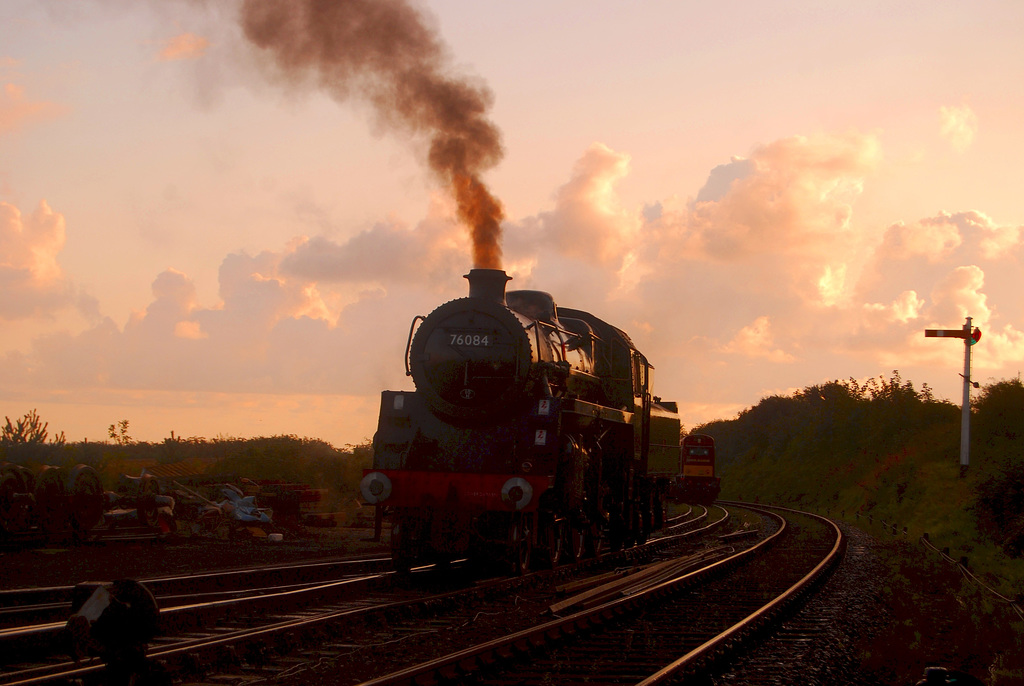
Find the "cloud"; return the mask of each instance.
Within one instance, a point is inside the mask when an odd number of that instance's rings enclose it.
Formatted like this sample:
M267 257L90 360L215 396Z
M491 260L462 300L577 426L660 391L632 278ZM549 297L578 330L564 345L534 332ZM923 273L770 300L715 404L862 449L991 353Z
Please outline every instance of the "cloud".
M984 346L981 342L972 349L975 370L992 371L1005 374L1007 369L1018 370L1024 361L1024 332L1007 323L1001 327L986 327L983 322L981 326L983 332L982 339ZM981 374L971 374L977 379Z
M696 201L692 207L691 228L699 246L708 257L725 261L745 259L751 256L791 252L818 253L849 228L853 200L860 194L864 177L877 166L880 155L877 141L871 136L850 134L842 136L792 137L757 148L748 160L733 159L729 169L716 168L719 177L733 177L728 190L715 200Z
M996 275L999 289L1007 288L1019 267L1024 251L1021 227L1000 224L983 213L974 210L954 213L944 212L909 223L898 222L888 227L879 243L871 249L872 253L857 288L859 297L868 302L876 302L890 298L907 289L913 289L920 293L926 292L931 288L922 288L922 284L936 284L946 278L951 269L971 265L986 265L986 270Z
M630 157L612 150L602 143L593 143L575 165L571 177L556 193L554 211L540 213L537 239L543 244L552 246L560 255L615 269L621 267L636 237L640 224L636 213L622 207L614 190L616 184L628 174Z
M988 260L998 260L1012 258L1015 253L1019 253L1024 243L1024 227L1017 226L1001 225L980 211L967 211L956 213L942 213L936 218L923 221L944 221L956 226L965 241L971 248L970 258L978 258Z
M884 313L887 322L899 322L904 323L920 318L925 302L913 289L900 293L898 297L888 305L870 304L864 305L867 310Z
M168 39L164 42L157 58L161 61L195 60L203 56L211 43L206 37L187 32Z
M936 345L936 339L923 339L924 328L960 328L971 316L971 325L983 330L982 342L972 348L973 365L976 369L999 370L1003 373L1014 373L1024 359L1024 333L998 312L986 291L986 273L977 265L953 267L935 281L930 293L930 302L921 301L922 307L918 307L919 318L915 325L905 328L905 340L893 349L879 351L879 357L893 364L916 364L934 367L949 364L950 360L962 360L963 346ZM1003 299L1003 310L1008 301Z
M970 147L978 128L977 117L970 107L966 105L959 106L943 106L939 108L940 125L942 137L949 141L955 150L960 153L964 152Z
M891 225L886 231L880 251L889 259L896 261L907 260L920 256L931 262L937 262L951 255L956 248L960 246L962 241L959 228L944 215L938 217L922 220L908 226L901 222Z
M721 200L731 191L735 183L749 177L757 171L755 163L751 160L733 156L729 164L719 165L712 169L706 182L696 196L696 202L717 202Z
M891 224L876 247L857 287L857 297L866 302L853 344L871 359L905 370L915 366L931 370L954 364L962 353L923 337L924 328L954 328L962 325L968 316L986 332L984 342L972 350L976 363L988 369L1002 369L1004 373L1015 373L1024 352L1018 345L1024 309L1014 294L1019 290L1022 232L1019 226L1001 224L980 211L972 210L960 212L943 212L911 222Z
M5 361L14 371L7 380L17 386L78 390L102 388L173 392L370 395L404 377L402 357L411 316L428 311L438 302L437 294L425 293L419 284L386 280L389 290L363 290L350 294L351 283L314 282L282 269L282 264L308 245L300 240L279 251L265 251L253 256L238 252L224 257L219 273L221 302L211 306L200 304L192 278L172 268L161 273L152 281L152 301L142 310L133 312L121 330L109 317L76 334L66 331L36 339L30 354L8 353Z
M970 265L955 268L933 288L931 295L932 305L929 311L929 316L935 326L943 326L937 323L962 320L969 315L984 323L989 320L991 314L986 295L982 292L985 276L981 268L975 265Z
M568 179L553 194L554 207L505 226L503 251L507 271L516 278L508 288L542 289L558 295L558 301L570 307L584 296L591 302L622 298L643 274L645 269L638 253L643 243L642 231L643 221L642 209L624 207L616 191L617 184L628 174L630 158L601 143L595 143L589 146L573 167Z
M1024 307L1018 303L1021 228L997 222L980 211L944 212L883 227L859 227L853 212L863 184L882 161L877 141L871 136L849 135L784 138L711 170L706 185L691 199L662 198L631 209L622 202L616 189L629 172L629 156L598 143L587 148L552 197L552 206L504 225L504 253L512 287L551 291L559 306L587 310L622 329L655 365L658 394L681 402L689 424L710 418L698 413L753 404L764 388L792 388L833 378L868 377L896 368L919 383L944 366L959 367L953 349L922 338L925 326L953 327L970 315L987 333L974 352L977 366L998 373L1024 356ZM470 247L449 200L439 194L419 223L381 222L344 240L322 236L297 237L278 249L225 255L219 269L219 302L201 304L190 276L170 268L155 277L149 301L120 327L111 319L96 320L84 330L38 337L29 352L7 353L4 390L51 389L87 393L120 389L123 393L236 394L238 398L323 395L364 398L371 425L373 399L381 389L408 388L403 362L410 321L450 299L465 296ZM20 262L33 283L61 283L56 256L63 243L63 226L43 204L36 219L5 220L4 238L21 241ZM21 217L8 205L4 217Z
M394 221L381 222L343 242L338 242L322 236L302 239L280 265L285 274L317 282L360 284L405 283L441 283L466 266L470 248L466 232L452 218L446 202L435 198L427 217L412 228Z
M761 316L747 326L743 327L729 343L722 347L722 352L754 358L763 358L775 363L789 363L796 360L793 356L780 349L775 347L774 339L771 328L771 322L769 316Z
M8 134L29 125L63 116L69 110L64 106L50 102L32 100L26 97L24 87L12 82L4 83L0 95L0 135Z
M759 146L746 158L733 157L729 163L714 168L696 198L687 203L659 203L659 213L649 212L641 232L641 267L653 271L690 265L717 265L720 270L741 269L737 288L801 301L815 308L834 307L848 300L863 264L862 236L852 222L854 204L862 192L864 180L881 162L880 144L874 136L851 133L840 135L795 136Z
M0 319L12 320L51 315L56 311L73 306L88 314L95 314L96 303L80 293L64 273L56 258L66 243L64 216L51 210L45 201L41 201L35 211L25 218L15 206L0 201Z
M941 212L935 216L922 219L910 225L899 222L889 227L878 250L879 255L894 261L909 260L923 256L928 262L935 263L947 260L955 255L960 259L976 259L997 260L1012 257L1021 247L1024 228L998 224L979 210L954 213Z

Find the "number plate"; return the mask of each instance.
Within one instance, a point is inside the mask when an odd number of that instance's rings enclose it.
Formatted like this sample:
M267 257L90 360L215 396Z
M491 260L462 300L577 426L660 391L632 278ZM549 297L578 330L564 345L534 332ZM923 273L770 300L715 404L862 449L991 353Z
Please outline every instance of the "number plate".
M496 338L493 334L477 332L454 332L448 331L448 338L449 345L457 347L489 347L496 344Z

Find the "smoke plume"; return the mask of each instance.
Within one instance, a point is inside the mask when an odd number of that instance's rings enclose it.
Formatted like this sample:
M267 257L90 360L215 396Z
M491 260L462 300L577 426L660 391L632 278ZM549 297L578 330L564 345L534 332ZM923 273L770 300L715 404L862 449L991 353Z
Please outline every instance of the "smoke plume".
M499 162L503 154L499 131L486 115L494 99L486 85L463 76L453 75L447 52L436 32L406 0L244 0L241 19L246 37L263 51L290 84L311 79L338 101L357 96L371 103L382 125L391 130L429 139L428 167L453 193L461 220L471 229L475 268L500 268L500 225L504 210L480 179L481 173Z

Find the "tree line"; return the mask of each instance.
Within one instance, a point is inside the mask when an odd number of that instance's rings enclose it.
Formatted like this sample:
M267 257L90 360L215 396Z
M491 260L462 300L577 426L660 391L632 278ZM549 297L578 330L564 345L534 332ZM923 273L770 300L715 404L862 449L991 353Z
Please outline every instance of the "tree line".
M961 474L959 468L961 407L936 398L926 384L918 388L894 371L889 378L881 376L863 381L847 379L809 386L788 396L772 395L740 413L735 419L710 422L692 430L715 437L724 496L817 507L879 516L916 525L934 534L979 540L997 545L1010 557L1021 557L1024 545L1024 387L1019 379L1000 380L984 386L971 403L970 468Z
M256 480L273 480L301 483L355 497L364 468L371 467L373 448L367 443L337 447L323 440L293 435L248 438L226 437L215 438L170 436L159 442L136 441L130 436L129 420L120 420L108 428L109 440L104 442L68 442L63 433L50 437L48 426L34 409L18 420L5 417L6 423L0 427L0 461L32 466L42 465L69 466L86 463L97 470L106 488L113 489L122 473L137 477L144 466L178 463L194 467L196 472L225 478L244 477Z

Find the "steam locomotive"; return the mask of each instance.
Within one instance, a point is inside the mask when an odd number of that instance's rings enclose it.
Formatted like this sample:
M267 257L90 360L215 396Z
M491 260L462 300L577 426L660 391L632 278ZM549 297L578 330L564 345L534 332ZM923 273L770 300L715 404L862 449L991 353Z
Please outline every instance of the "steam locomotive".
M549 293L529 290L505 291L510 278L503 270L473 269L467 276L470 294L413 319L406 348L406 373L412 377L417 391L383 391L374 447L373 468L366 471L360 485L362 498L390 516L392 554L396 569L460 558L500 559L521 574L539 556L552 567L565 559L598 554L605 544L617 548L645 541L651 531L662 527L663 503L672 473L678 471L680 423L675 403L663 402L651 394L651 365L624 332L585 311L557 307Z

